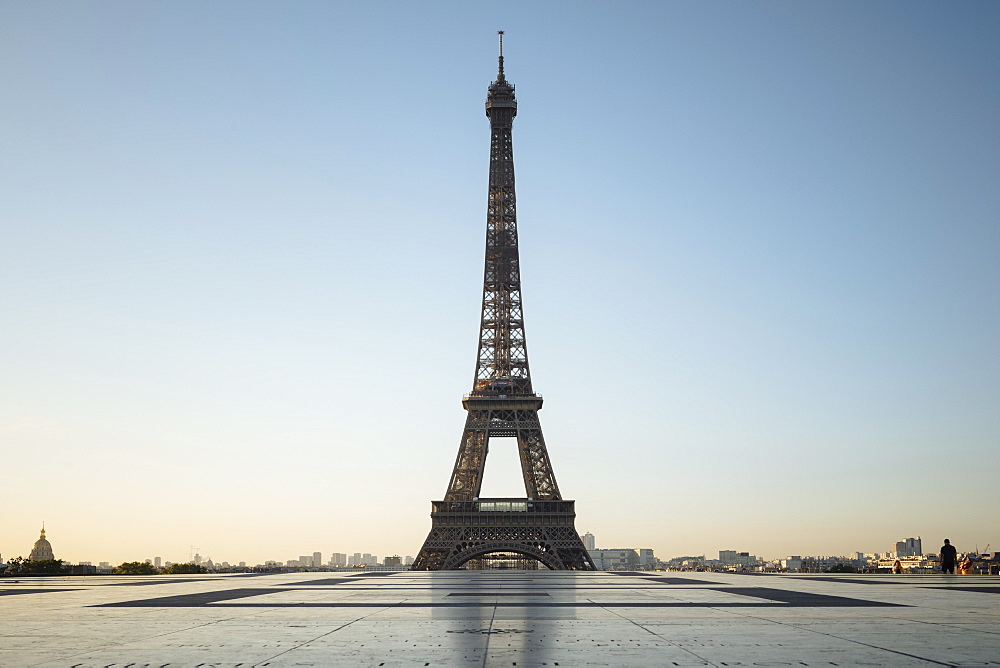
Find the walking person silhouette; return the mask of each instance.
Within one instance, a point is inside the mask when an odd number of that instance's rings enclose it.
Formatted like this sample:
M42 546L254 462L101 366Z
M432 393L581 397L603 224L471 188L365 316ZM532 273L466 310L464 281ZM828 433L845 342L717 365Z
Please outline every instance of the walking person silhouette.
M951 544L949 539L945 539L944 544L940 550L940 558L942 573L947 573L954 574L957 558L957 549Z

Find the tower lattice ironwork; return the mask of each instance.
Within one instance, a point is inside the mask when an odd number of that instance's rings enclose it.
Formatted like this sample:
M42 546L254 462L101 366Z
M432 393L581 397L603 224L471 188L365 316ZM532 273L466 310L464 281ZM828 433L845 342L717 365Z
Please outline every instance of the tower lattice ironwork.
M480 337L473 389L462 401L468 416L445 500L432 502L432 529L414 563L413 570L449 570L494 553L516 553L533 559L554 570L594 570L594 565L575 528L574 501L562 500L544 441L538 415L543 399L533 391L529 368L522 310L512 138L512 123L518 109L513 86L505 79L501 30L498 77L488 88L486 112L491 128L486 247ZM483 499L479 497L490 437L516 437L526 498Z

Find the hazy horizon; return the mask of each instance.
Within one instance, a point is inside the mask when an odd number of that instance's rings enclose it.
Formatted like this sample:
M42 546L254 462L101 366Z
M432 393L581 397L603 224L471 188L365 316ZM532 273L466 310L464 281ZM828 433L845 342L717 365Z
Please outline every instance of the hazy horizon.
M992 3L583 2L481 6L462 3L42 2L0 4L4 90L2 253L4 381L0 396L0 439L4 446L0 556L27 556L43 520L57 557L75 561L186 560L192 544L216 561L289 560L312 551L416 555L430 527L430 502L444 495L465 420L459 398L471 388L479 326L489 139L483 102L496 72L496 30L505 29L505 70L519 97L514 140L525 320L534 388L546 398L540 418L560 490L577 504L577 530L596 534L599 547L649 547L661 558L741 550L766 558L887 551L896 540L919 536L933 552L946 536L962 551L1000 545L997 523L986 512L1000 466L1000 263L999 5ZM483 496L524 496L514 447L492 444Z

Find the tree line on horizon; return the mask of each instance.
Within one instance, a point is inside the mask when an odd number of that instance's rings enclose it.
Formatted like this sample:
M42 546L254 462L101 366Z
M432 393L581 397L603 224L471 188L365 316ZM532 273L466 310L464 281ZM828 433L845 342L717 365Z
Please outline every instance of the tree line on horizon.
M70 566L59 559L33 561L20 556L10 560L5 566L0 564L0 577L23 576L57 576L70 574ZM208 572L205 567L194 563L176 563L166 567L158 568L151 564L144 562L134 561L121 563L112 570L112 575L146 575L199 574Z

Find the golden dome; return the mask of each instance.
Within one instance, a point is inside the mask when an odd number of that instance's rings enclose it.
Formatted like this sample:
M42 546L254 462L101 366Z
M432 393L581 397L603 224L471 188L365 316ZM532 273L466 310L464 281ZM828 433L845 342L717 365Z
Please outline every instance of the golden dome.
M39 539L35 541L34 546L29 556L29 561L36 561L53 560L54 556L51 545L45 537L45 531L43 525Z

